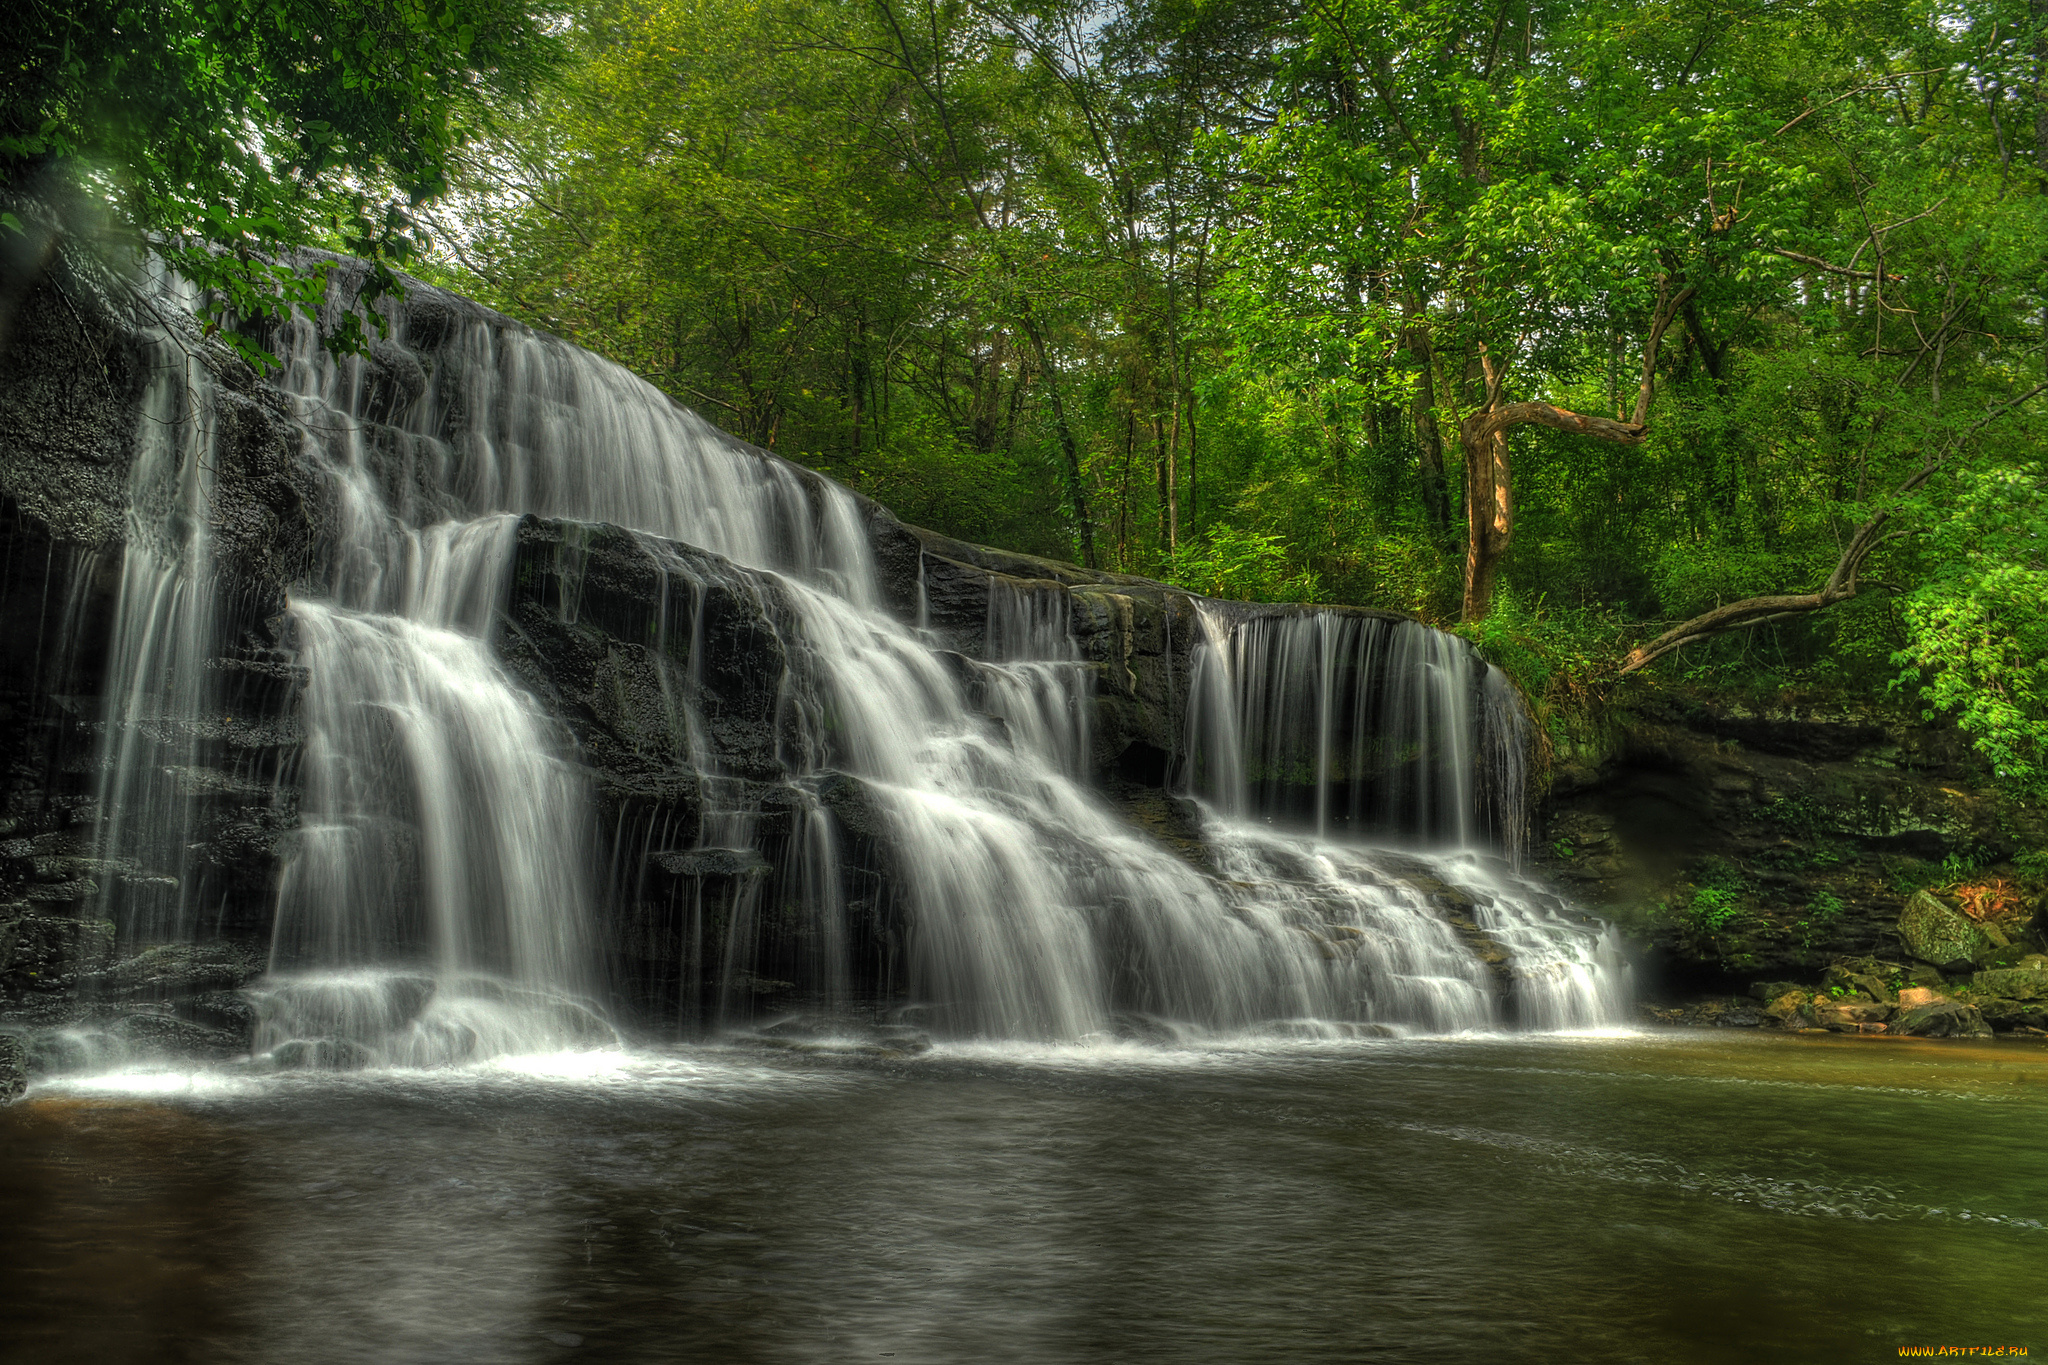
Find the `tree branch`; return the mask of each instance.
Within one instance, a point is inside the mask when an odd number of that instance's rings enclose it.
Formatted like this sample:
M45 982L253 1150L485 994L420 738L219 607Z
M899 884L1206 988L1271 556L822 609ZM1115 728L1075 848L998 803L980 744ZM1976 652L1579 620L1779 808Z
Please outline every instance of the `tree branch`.
M1860 527L1842 552L1825 585L1818 592L1753 597L1718 607L1687 620L1628 653L1618 673L1624 677L1688 643L1777 620L1821 610L1856 596L1862 585L1858 578L1863 565L1878 547L1911 533L1903 530L1885 530L1894 513L1889 509L1879 511ZM2048 380L1991 411L1926 458L1920 468L1897 485L1895 497L1910 493L1928 481L1960 447L1963 439L2048 390Z
M1658 282L1659 300L1644 351L1643 372L1632 424L1638 428L1646 427L1649 410L1654 393L1654 372L1663 337L1681 307L1695 295L1696 290L1689 286L1681 289L1673 296L1669 291L1669 275L1660 275Z
M1532 423L1563 431L1629 444L1639 444L1648 430L1646 423L1624 422L1576 413L1547 403L1531 401L1508 404L1473 414L1461 424L1461 436L1468 445L1517 425Z
M1809 116L1860 93L1889 85L1897 81L1919 75L1935 74L1939 69L1899 73L1852 89L1820 105L1811 107L1776 129L1772 136L1781 135Z
M1773 254L1837 276L1864 280L1881 279L1896 282L1904 282L1906 277L1895 274L1885 274L1881 276L1876 272L1859 270L1838 266L1815 257L1779 248L1770 248Z

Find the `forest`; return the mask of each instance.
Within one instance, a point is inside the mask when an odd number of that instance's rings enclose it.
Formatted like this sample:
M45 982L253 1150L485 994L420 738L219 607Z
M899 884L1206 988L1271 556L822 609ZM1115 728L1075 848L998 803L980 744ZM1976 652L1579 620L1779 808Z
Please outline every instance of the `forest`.
M62 181L116 238L137 232L210 289L225 322L316 298L277 253L326 246L376 262L364 295L403 290L400 270L459 290L621 363L734 434L843 480L916 522L959 537L1235 597L1380 605L1464 632L1549 707L1645 671L1741 691L1888 693L1955 716L2016 790L2048 782L2048 476L2042 467L2048 362L2048 5L2011 2L1448 0L692 0L537 7L504 0L235 6L175 3L31 8L10 67L0 150L12 186ZM338 326L335 346L367 345L374 312ZM9 213L10 249L29 251L37 229Z

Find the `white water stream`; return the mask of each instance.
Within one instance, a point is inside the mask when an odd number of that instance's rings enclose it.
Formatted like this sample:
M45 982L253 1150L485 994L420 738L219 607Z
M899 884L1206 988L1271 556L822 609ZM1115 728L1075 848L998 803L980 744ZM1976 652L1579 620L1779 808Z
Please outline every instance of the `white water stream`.
M1268 616L1204 607L1184 760L1213 864L1202 869L1137 830L1089 787L1088 677L1058 584L991 591L986 658L961 667L887 610L859 503L845 490L735 443L616 365L478 310L447 301L435 336L409 339L432 363L417 392L396 404L361 361L330 363L306 325L293 330L283 386L296 397L302 459L333 507L314 574L290 607L289 638L303 669L302 821L284 872L257 1045L289 1059L425 1064L604 1040L595 929L603 896L591 793L568 736L502 668L489 642L507 597L518 513L614 525L721 554L788 604L794 619L770 622L792 662L780 706L797 741L783 747L803 824L781 875L800 888L825 958L844 953L834 829L814 791L827 770L853 775L884 818L910 926L905 967L919 1022L945 1035L1052 1041L1259 1032L1308 1035L1618 1023L1626 989L1613 947L1481 842L1520 839L1519 712L1510 688L1460 641L1425 628L1327 612ZM112 854L180 846L176 800L153 791L164 748L136 741L142 707L189 719L205 711L204 661L217 651L204 514L212 465L209 388L189 364L151 388L114 652L104 798ZM678 678L668 700L705 781L704 849L748 849L758 820L703 752L691 678ZM1475 941L1512 955L1512 1018ZM1395 851L1362 843L1364 830L1410 829L1429 846ZM729 983L751 970L738 921L721 972ZM825 962L825 995L844 992L844 962ZM189 908L180 924L130 925L131 933L191 932ZM1264 823L1274 813L1301 817L1295 834Z

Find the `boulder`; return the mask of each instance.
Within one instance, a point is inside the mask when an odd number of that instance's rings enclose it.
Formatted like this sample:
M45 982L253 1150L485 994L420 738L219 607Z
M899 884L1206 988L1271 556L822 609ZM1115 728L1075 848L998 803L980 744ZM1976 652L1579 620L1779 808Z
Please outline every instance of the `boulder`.
M16 906L16 913L0 925L0 977L14 978L18 984L44 986L75 973L99 968L114 952L114 926L109 922Z
M1974 977L1972 983L1974 990L1985 995L2025 1001L2048 1000L2048 970L2021 968L1979 971Z
M1980 956L1992 950L1994 943L1981 927L1957 910L1945 904L1928 891L1922 889L1909 899L1898 921L1898 933L1908 952L1917 959L1941 969L1967 971Z
M1888 980L1893 970L1886 965L1868 957L1839 960L1827 968L1822 983L1832 993L1888 1004L1894 1003L1897 997Z
M2001 1030L2048 1027L2048 1003L2040 1000L2021 1000L1995 996L1973 995L1971 1003L1990 1025Z
M1902 1008L1889 1020L1889 1031L1901 1035L1923 1037L1980 1038L1992 1036L1985 1020L1976 1008L1948 1000L1937 1000L1928 1003Z
M1862 1031L1863 1026L1883 1023L1892 1012L1892 1007L1885 1003L1863 1000L1830 1000L1815 1004L1812 1015L1818 1024L1833 1031L1855 1032Z
M1793 988L1777 994L1762 1011L1767 1021L1778 1026L1795 1029L1814 1026L1813 999L1810 993L1802 989Z

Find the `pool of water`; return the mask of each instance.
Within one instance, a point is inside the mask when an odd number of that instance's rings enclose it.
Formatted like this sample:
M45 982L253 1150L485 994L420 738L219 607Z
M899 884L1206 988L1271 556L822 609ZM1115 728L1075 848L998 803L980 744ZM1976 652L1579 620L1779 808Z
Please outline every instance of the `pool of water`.
M555 1056L462 1071L336 1075L134 1074L46 1085L0 1115L0 1358L8 1361L515 1362L1209 1362L1716 1362L1897 1360L1900 1346L2048 1346L2048 1049L2031 1045L1676 1033L1599 1037L1499 1037L1155 1050L942 1049L913 1059L720 1047Z

